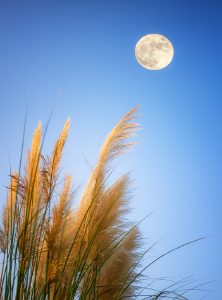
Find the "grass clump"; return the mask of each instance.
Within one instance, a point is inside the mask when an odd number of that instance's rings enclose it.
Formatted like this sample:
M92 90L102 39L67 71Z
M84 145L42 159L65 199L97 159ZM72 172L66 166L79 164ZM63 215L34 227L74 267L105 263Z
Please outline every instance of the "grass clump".
M0 249L3 254L2 270L0 281L0 298L13 300L44 299L52 300L65 299L92 300L97 299L103 300L136 299L159 299L166 298L187 299L178 293L177 284L170 284L169 288L161 291L155 291L149 284L146 288L142 287L142 272L137 270L146 252L142 251L142 236L138 227L127 219L127 215L130 211L129 202L131 198L131 181L129 173L122 176L109 187L107 179L113 167L113 161L118 157L129 151L137 142L128 142L128 138L133 137L140 124L135 123L138 107L129 112L118 124L107 137L100 153L97 165L93 170L85 189L80 198L77 207L73 209L73 201L77 190L72 183L72 175L68 173L60 179L62 152L68 136L71 120L67 120L58 139L55 143L50 156L42 156L42 127L40 122L34 133L31 147L27 152L23 170L15 171L11 174L7 197L2 212L2 224L0 228Z

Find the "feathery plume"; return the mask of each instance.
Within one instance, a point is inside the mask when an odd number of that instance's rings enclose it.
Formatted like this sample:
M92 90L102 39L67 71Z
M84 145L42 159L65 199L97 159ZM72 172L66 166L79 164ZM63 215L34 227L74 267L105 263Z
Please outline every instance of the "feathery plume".
M47 156L47 157L42 156L42 167L41 171L43 187L42 196L45 205L47 205L56 186L58 177L59 176L60 166L62 155L62 151L68 136L70 123L71 123L70 119L68 118L65 124L59 137L55 143L54 146L51 156Z
M47 276L47 280L49 284L51 291L55 290L57 286L59 280L70 248L73 240L73 234L70 229L70 223L72 220L72 211L71 207L76 190L71 187L72 176L68 173L64 179L64 183L61 191L59 195L59 200L54 206L52 210L51 222L48 227L46 231L46 236L43 245L39 245L42 250L40 250L41 254L39 262L39 266L37 276L38 286L38 290L41 288L45 281L45 275L47 263L47 259L49 260L48 265ZM70 257L67 265L63 274L63 284L69 277L70 273L71 257Z
M85 190L80 200L77 214L79 214L79 219L81 220L90 204L93 200L96 194L97 201L100 197L97 193L101 195L104 191L103 184L109 170L111 169L114 159L123 154L129 151L130 147L139 143L140 142L133 142L127 143L124 141L128 138L135 136L135 131L139 130L139 124L133 122L136 117L139 117L136 114L140 106L137 106L124 116L115 128L111 132L107 137L103 146L100 152L99 159L97 165L93 170Z
M126 142L127 139L135 135L135 131L139 129L139 124L133 122L137 116L136 113L139 107L137 106L128 113L109 134L101 150L97 166L93 170L86 188L83 193L78 206L75 211L74 226L79 229L81 227L78 234L80 240L84 240L85 252L90 247L89 264L92 267L95 263L101 267L100 274L100 281L106 285L105 291L101 286L97 290L97 294L101 295L101 299L105 299L113 297L120 291L120 287L126 286L135 274L134 270L126 280L125 276L139 256L139 252L136 253L140 244L141 237L138 229L134 229L131 234L121 241L121 237L129 224L126 221L125 216L130 210L129 205L130 195L129 186L131 182L129 178L129 174L127 174L116 181L114 185L108 188L104 182L109 170L111 169L114 159L130 150L131 147L139 142ZM94 280L95 275L89 267L87 280ZM106 262L106 257L113 253L111 261L113 267L109 270L110 264ZM123 272L122 276L116 276L120 274L120 268ZM127 292L130 292L128 288Z
M3 204L2 221L2 226L0 226L0 251L5 254L6 253L7 243L7 238L9 239L10 238L11 228L13 224L17 219L17 214L15 211L16 196L17 186L17 181L18 173L17 171L13 171L13 175L11 177L11 182L8 189L8 193L6 201L4 205Z
M71 123L69 118L68 118L63 128L59 138L56 142L54 146L53 151L51 156L50 165L50 171L51 177L52 182L56 179L59 171L59 165L61 161L62 153L63 148L67 139L67 138L69 131L70 123Z

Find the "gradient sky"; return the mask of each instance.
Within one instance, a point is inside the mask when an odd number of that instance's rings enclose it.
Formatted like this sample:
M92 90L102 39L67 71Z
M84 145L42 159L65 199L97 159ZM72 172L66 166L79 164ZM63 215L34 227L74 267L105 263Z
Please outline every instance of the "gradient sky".
M145 141L139 145L121 161L114 174L113 180L125 172L132 171L132 177L137 179L134 183L135 195L132 205L134 211L129 216L131 220L139 221L148 214L157 209L154 213L141 224L141 229L147 239L147 248L161 239L148 256L144 264L179 245L203 237L208 238L180 249L164 257L147 270L146 274L152 277L167 277L168 279L179 280L191 275L199 281L193 285L215 280L217 281L201 287L210 291L191 293L192 299L196 300L207 294L206 299L221 299L222 269L222 235L222 92L221 85L222 71L221 40L222 18L222 6L221 1L136 0L86 1L13 1L0 2L0 135L1 139L0 156L0 184L1 204L5 198L9 172L9 149L12 168L18 170L27 96L29 90L29 98L25 146L25 150L31 143L32 135L39 119L45 125L54 102L61 88L65 85L53 114L42 153L48 155L68 116L72 119L70 135L65 148L64 169L70 170L83 190L91 172L82 154L87 158L91 165L95 166L99 151L107 135L123 116L135 106L140 105L142 115L138 120L142 125L142 129L135 140ZM135 58L135 45L141 37L152 33L162 34L170 40L174 48L174 58L166 68L158 71L151 71L142 67Z

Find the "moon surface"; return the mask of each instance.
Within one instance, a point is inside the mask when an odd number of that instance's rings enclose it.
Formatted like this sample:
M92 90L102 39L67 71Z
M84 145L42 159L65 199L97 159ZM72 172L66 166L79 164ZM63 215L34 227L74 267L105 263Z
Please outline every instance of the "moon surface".
M170 41L165 37L161 35L157 34L150 34L141 38L136 45L135 50L135 55L138 62L144 67L151 70L158 70L163 68L167 66L172 60L174 54L174 50L172 45Z

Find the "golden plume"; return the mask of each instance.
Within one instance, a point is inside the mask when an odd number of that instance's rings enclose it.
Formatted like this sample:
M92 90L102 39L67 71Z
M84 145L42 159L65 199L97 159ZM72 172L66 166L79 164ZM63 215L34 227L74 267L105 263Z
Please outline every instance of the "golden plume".
M118 124L107 137L103 146L100 152L98 162L92 173L78 205L74 213L74 227L78 228L82 227L78 234L80 240L84 240L84 244L85 248L90 247L89 263L92 267L95 262L102 265L100 275L100 279L107 288L98 287L97 294L104 294L100 299L110 299L119 293L121 285L126 286L136 273L132 270L131 274L127 279L124 277L131 268L140 255L135 253L140 243L141 237L139 230L135 227L128 236L121 240L121 238L126 230L128 224L124 218L129 211L129 201L131 197L129 188L131 181L128 174L124 175L108 189L104 181L113 165L114 159L130 150L131 146L135 145L139 142L126 142L126 139L135 136L135 131L139 129L139 124L134 123L134 119L139 116L136 113L139 107L137 106L124 116ZM106 261L104 257L114 250L118 243L118 246L111 260ZM93 270L89 268L88 280L94 280ZM120 270L124 271L120 277ZM90 242L95 238L93 245ZM110 261L113 266L110 270ZM80 225L83 219L83 226Z

